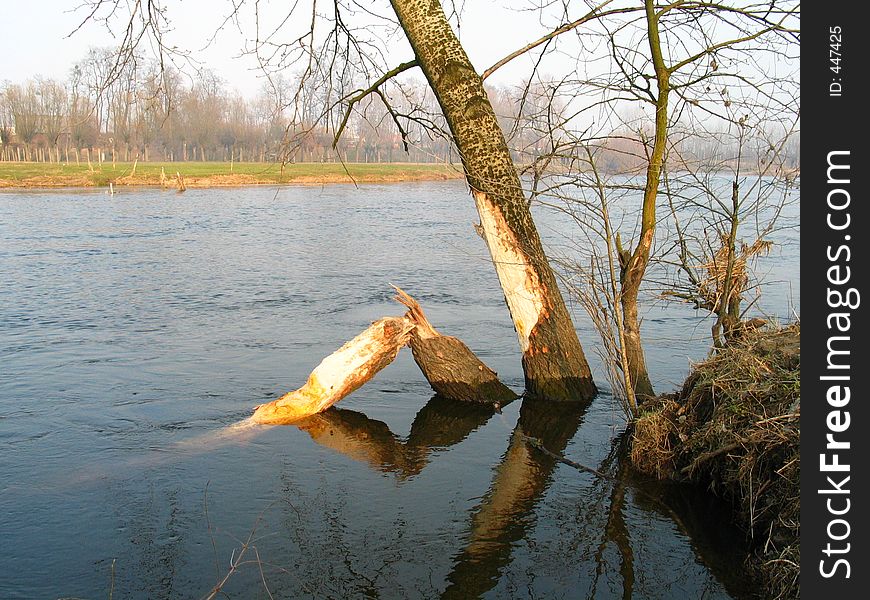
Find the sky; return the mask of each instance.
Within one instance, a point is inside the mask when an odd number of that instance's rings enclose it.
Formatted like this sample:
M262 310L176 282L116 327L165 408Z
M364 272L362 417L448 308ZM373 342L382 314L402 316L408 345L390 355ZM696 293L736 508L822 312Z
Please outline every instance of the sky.
M0 0L0 58L0 82L21 82L36 75L59 79L65 78L73 64L84 56L91 46L106 47L117 43L102 24L88 22L77 33L70 35L86 16L79 0ZM225 27L208 49L201 50L225 18L231 7L230 0L164 0L175 29L170 42L193 52L197 58L226 81L229 88L234 88L247 97L254 97L264 82L256 64L250 57L239 57L246 39L234 26ZM489 1L465 2L460 34L469 56L480 71L529 41L536 39L546 31L530 13L496 7L497 3ZM520 81L530 65L530 58L522 57L493 76L490 82L504 84ZM401 43L395 47L396 64L411 58L411 49ZM286 10L289 0L260 0L270 10Z

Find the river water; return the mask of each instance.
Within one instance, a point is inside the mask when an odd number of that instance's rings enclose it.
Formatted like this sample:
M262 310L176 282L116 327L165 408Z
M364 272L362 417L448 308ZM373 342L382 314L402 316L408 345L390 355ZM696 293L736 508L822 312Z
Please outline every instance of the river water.
M460 337L516 391L523 389L518 346L486 248L473 231L474 207L461 182L384 185L223 189L175 192L125 190L111 198L101 191L8 192L0 194L0 529L4 561L0 576L0 598L201 598L226 578L222 591L231 598L475 598L753 598L753 584L745 577L740 539L722 506L693 488L655 484L630 473L619 459L623 420L600 372L594 331L579 310L576 322L603 392L589 405L556 407L518 400L498 414L435 399L407 350L367 385L326 413L292 427L236 427L256 406L300 385L318 361L381 316L402 314L388 284L396 283L418 299L439 331ZM644 316L650 374L660 390L674 389L709 346L709 321L685 307L654 305ZM790 242L763 263L775 276L767 311L787 317L797 289L797 248ZM619 478L619 484L565 466L525 444L521 434L540 437L550 449ZM542 212L542 236L556 247L572 225Z

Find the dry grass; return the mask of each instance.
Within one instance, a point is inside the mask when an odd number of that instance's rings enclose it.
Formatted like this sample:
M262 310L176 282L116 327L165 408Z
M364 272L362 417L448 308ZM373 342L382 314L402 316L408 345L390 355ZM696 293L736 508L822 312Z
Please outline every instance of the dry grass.
M660 479L665 479L671 477L675 469L676 452L673 443L678 437L676 423L674 416L679 406L672 398L662 397L660 403L654 410L649 407L650 401L644 407L644 413L635 423L633 443L631 449L631 460L635 467L644 472Z
M758 567L768 586L769 598L798 598L799 557L800 395L800 327L795 325L783 329L746 331L741 338L696 367L679 394L645 409L635 428L632 455L633 462L640 470L657 477L696 481L708 485L714 492L731 500L759 558Z
M189 188L292 184L316 185L334 183L385 183L411 181L440 180L463 178L462 170L454 165L441 164L391 163L295 163L282 166L278 163L227 163L223 162L129 163L76 164L0 162L0 188L90 187L99 186L160 186L164 184L175 189L176 172L180 173Z
M720 248L715 254L712 259L698 268L703 274L700 280L698 295L710 306L713 312L719 311L722 306L726 306L732 299L741 295L749 287L749 277L748 262L755 256L768 253L773 245L770 241L759 239L750 245L741 242L739 248L735 250L733 260L729 267L732 252L726 239L722 239ZM728 298L724 298L726 287L729 289Z

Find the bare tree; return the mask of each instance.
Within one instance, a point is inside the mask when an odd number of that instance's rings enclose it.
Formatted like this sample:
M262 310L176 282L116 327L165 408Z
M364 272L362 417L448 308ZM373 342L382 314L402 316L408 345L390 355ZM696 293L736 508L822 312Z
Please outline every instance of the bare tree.
M590 370L541 243L508 148L479 76L475 71L438 1L396 0L390 3L392 14L380 12L375 6L353 23L346 16L359 13L352 2L337 1L327 6L311 1L310 23L289 40L281 39L281 26L302 15L300 5L276 28L263 30L258 17L252 51L262 62L285 69L291 64L301 69L293 100L294 122L304 129L314 118L340 131L344 120L337 108L347 111L371 93L380 97L407 147L406 123L414 117L397 113L381 87L385 82L412 68L420 68L436 96L459 153L481 218L481 227L491 253L522 348L527 394L556 399L590 398L595 392ZM134 5L125 29L126 46L119 55L133 56L135 43L158 26L166 16L158 2ZM384 67L390 61L381 34L389 30L403 32L415 56L393 68ZM91 0L91 18L97 18L102 10L115 10L117 3Z
M31 81L23 85L14 84L7 87L4 94L6 103L14 124L16 137L23 143L25 161L30 159L31 145L39 132L41 127L40 106L36 83Z
M54 147L57 162L60 162L59 140L66 128L67 92L62 83L52 79L38 79L36 82L37 90L40 131L45 137L45 143L51 160L51 148Z
M715 135L719 157L698 158L685 151L674 168L675 173L667 178L666 194L673 230L673 252L665 259L676 268L663 294L666 298L686 301L696 308L707 310L715 316L712 331L714 346L722 347L739 335L744 327L743 316L754 301L745 307L746 294L758 290L753 275L753 264L756 258L770 251L773 245L770 236L778 230L796 226L796 211L788 211L798 201L796 175L786 148L796 134L797 120L779 131L771 130L771 117L753 125L744 122Z
M597 44L601 51L593 58L582 57L577 64L578 77L541 81L553 99L527 122L541 137L535 149L545 149L529 162L533 197L561 204L584 203L573 188L590 188L594 193L588 212L571 210L582 226L612 238L619 263L619 302L622 309L624 328L622 342L635 392L641 396L652 395L653 390L646 365L640 329L639 296L655 247L660 196L669 162L680 163L680 143L688 137L704 137L714 122L736 127L763 122L763 115L738 113L736 107L763 106L793 115L796 95L796 63L791 55L798 42L798 6L792 2L759 5L751 2L711 3L684 1L665 3L644 0L643 5L618 9L607 6L559 27L496 64L489 72L522 53L539 51L582 24L587 45ZM582 174L590 170L623 170L625 178L607 185L607 194L637 196L638 214L606 234L600 219L599 180ZM553 176L547 186L539 187L542 171ZM527 89L523 95L523 110L533 106ZM586 153L593 147L597 165L592 167ZM561 99L565 101L558 111L549 110Z

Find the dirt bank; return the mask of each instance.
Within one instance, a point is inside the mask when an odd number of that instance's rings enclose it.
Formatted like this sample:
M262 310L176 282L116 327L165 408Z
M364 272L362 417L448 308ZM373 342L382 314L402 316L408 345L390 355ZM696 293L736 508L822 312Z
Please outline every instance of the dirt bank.
M646 404L635 428L631 456L633 464L643 472L661 478L697 482L733 502L737 522L745 529L755 557L751 568L758 571L767 588L765 597L778 599L799 597L800 459L800 328L799 324L780 329L764 329L747 332L738 342L695 367L679 393L660 397Z

